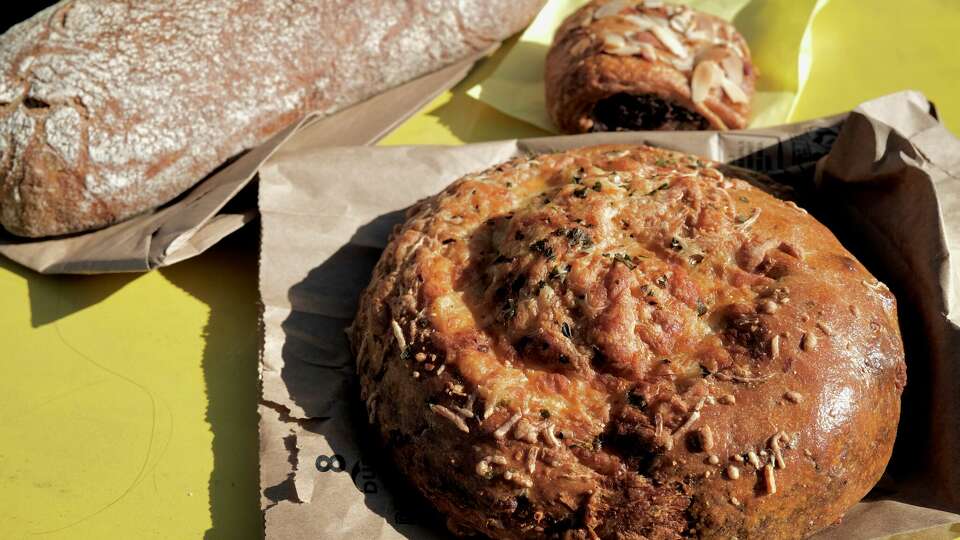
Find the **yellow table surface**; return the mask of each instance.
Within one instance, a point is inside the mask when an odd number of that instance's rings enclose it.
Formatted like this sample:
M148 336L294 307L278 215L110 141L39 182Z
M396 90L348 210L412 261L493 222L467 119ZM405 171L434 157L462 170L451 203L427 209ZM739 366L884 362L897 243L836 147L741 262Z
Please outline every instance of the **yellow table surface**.
M262 535L258 493L257 390L257 229L253 224L198 258L143 275L41 276L2 259L0 263L0 538L117 538L253 538ZM867 99L910 87L927 93L952 131L960 133L960 61L957 56L960 3L955 0L831 0L814 22L813 44L816 59L793 121L846 110ZM440 97L386 138L384 144L455 143L538 135L540 130L507 117L463 94L497 59L496 55L453 91Z

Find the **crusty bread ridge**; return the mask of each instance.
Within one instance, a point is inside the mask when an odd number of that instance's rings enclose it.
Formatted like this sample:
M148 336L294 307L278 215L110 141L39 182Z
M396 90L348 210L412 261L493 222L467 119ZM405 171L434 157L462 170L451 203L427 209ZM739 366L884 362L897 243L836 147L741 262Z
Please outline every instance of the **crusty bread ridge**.
M685 538L802 538L834 522L878 481L892 450L906 373L894 297L817 221L794 204L776 198L733 176L733 170L686 155L640 146L602 146L515 160L463 178L409 210L406 222L396 228L361 299L351 338L369 417L399 467L431 502L447 515L452 529L500 538L668 539Z
M61 234L101 227L165 203L180 194L232 156L257 145L310 110L329 114L384 90L441 67L504 38L522 28L538 10L543 0L418 0L401 3L383 0L275 1L183 0L144 2L131 0L67 0L49 8L0 35L0 224L14 234L33 237Z

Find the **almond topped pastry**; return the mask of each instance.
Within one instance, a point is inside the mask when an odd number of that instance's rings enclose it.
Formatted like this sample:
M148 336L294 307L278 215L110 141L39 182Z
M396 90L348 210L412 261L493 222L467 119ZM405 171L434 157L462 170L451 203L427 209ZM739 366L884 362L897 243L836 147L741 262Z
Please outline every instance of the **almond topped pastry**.
M571 133L595 131L738 129L746 126L755 85L756 74L746 42L731 24L717 17L677 4L666 4L658 0L613 0L590 2L566 19L557 32L546 62L545 85L547 108L552 119L561 130Z

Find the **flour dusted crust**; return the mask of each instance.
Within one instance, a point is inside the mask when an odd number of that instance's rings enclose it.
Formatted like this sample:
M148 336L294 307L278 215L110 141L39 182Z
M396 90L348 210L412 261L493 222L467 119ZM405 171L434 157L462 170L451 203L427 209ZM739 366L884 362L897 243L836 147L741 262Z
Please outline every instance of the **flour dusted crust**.
M777 199L737 178L736 171L691 156L640 146L600 146L512 161L463 178L409 210L406 222L396 228L361 300L351 338L369 417L401 470L448 518L452 530L505 538L788 538L805 536L834 522L869 490L882 473L894 443L905 370L893 296L823 226L794 204Z
M378 0L311 0L299 1L173 0L157 2L126 0L65 0L0 35L0 224L12 233L32 237L74 232L102 226L166 203L242 150L257 146L309 111L328 114L482 49L522 28L541 6L543 0L416 0L405 2Z
M557 31L546 61L545 87L548 112L556 125L565 132L632 130L733 129L743 128L748 121L756 74L746 42L730 23L682 5L665 3L658 0L594 0L568 17Z

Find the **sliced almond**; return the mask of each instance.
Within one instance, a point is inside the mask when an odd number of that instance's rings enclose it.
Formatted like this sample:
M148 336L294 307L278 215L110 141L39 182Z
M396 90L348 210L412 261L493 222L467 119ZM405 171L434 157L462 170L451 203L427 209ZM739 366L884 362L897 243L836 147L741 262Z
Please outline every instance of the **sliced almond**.
M732 41L732 47L739 57L743 59L747 57L746 51L745 50L739 41Z
M690 56L679 58L673 58L672 63L677 70L684 72L688 72L693 69L694 58Z
M657 52L655 48L648 43L640 43L636 43L636 47L640 50L639 51L640 56L651 62L656 62L658 58Z
M727 42L731 40L730 30L730 26L728 25L720 24L714 28L716 28L717 35L721 38L723 42Z
M615 55L620 56L632 56L641 54L641 49L637 45L633 44L627 44L621 47L605 47L604 52Z
M594 12L594 19L600 19L617 15L626 8L631 7L636 3L630 0L613 0L601 6Z
M693 12L688 10L681 10L678 14L671 17L669 23L670 27L677 32L681 34L685 33L691 25L693 18Z
M735 84L727 78L723 78L721 81L721 87L729 99L735 103L745 103L749 101L747 96L743 91L739 85Z
M660 26L654 26L651 30L654 35L670 52L679 57L683 57L687 56L688 52L686 48L673 31L666 27Z
M574 44L570 49L570 54L576 56L580 55L582 53L590 46L591 42L591 38L583 38Z
M711 89L720 84L725 79L721 70L715 61L711 60L705 60L696 65L693 71L691 82L691 94L692 100L696 103L702 103L708 95Z
M628 22L639 31L644 31L651 30L656 24L649 18L643 15L629 14L620 16L623 20Z
M721 61L721 65L726 75L726 78L736 85L740 85L743 80L743 63L739 56L731 55L727 54Z
M657 56L656 49L648 43L638 42L628 42L621 46L615 45L605 45L604 52L620 56L633 56L638 55L652 62L657 60Z
M626 46L626 40L622 35L610 32L606 32L601 35L604 46L604 50L607 51L619 49Z
M691 25L686 31L685 36L688 40L695 42L700 42L709 41L711 37L709 33L703 30L696 29L695 25Z
M657 16L649 14L646 14L646 16L654 25L659 26L666 28L669 28L669 20L665 17Z

